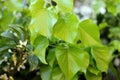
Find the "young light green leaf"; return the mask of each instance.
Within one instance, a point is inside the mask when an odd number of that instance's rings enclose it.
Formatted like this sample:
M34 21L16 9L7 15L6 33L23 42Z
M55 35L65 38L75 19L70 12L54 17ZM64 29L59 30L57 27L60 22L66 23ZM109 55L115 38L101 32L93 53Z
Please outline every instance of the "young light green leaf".
M92 54L90 58L90 63L87 69L89 72L95 75L98 75L101 71L97 68L94 58L93 59ZM91 53L91 49L90 47L89 53Z
M44 8L44 4L45 4L44 0L34 0L34 2L31 2L30 8L30 12L32 16L33 17L38 15L35 14L39 14L39 11Z
M41 69L41 76L42 80L51 80L51 76L52 70L49 66L46 66L42 65L40 69Z
M55 55L55 49L50 49L47 57L47 62L49 63L50 67L53 67L55 60L56 60Z
M97 68L102 72L107 72L109 63L110 61L111 55L108 48L103 46L104 47L95 47L95 46L91 48L91 51L92 55L96 62Z
M100 70L97 69L95 65L89 65L88 70L90 73L97 75L100 73Z
M65 80L64 74L62 72L59 67L56 67L52 68L49 66L41 66L41 76L42 80Z
M34 45L35 49L34 52L37 57L43 62L41 63L47 64L46 60L45 59L45 53L47 46L48 48L49 43L48 39L46 37L39 35L37 35L36 40L35 38Z
M65 80L65 76L64 75L59 67L55 67L52 71L52 75L50 76L52 76L51 80Z
M59 10L65 12L69 12L73 11L73 0L52 0L55 1L57 3Z
M79 71L85 72L87 67L88 67L89 61L89 57L88 53L80 50L80 48L70 45L68 46L65 46L61 45L57 47L56 50L56 54L55 52L57 60L60 67L65 76L66 80L71 80L75 74Z
M24 6L23 2L21 1L23 0L6 0L4 4L5 7L6 5L6 8L10 11L22 11L22 10Z
M91 73L88 71L87 71L86 75L85 75L87 80L102 80L102 75L100 74L96 75Z
M78 77L79 79L79 75L77 74L71 79L74 80L79 80Z
M8 29L8 25L11 24L11 20L14 18L12 14L13 13L7 10L6 11L5 9L4 14L2 14L2 19L0 19L0 28L1 30L0 31L6 31L4 30Z
M73 43L74 40L77 35L78 27L78 23L79 21L76 16L72 13L64 13L66 14L62 14L60 15L58 20L53 29L53 35L58 38L66 41L70 43Z
M82 22L79 24L79 27L80 39L82 43L89 46L94 45L101 45L100 41L100 37L99 30L96 24L91 20L86 20Z
M39 34L47 37L51 37L51 33L53 25L55 24L57 20L57 16L55 12L54 14L54 8L48 8L50 9L44 8L45 1L43 0L37 0L35 1L31 4L30 9L32 17L31 22L29 26L29 27L31 34L31 41L33 42L36 36L35 35L39 33Z
M35 35L39 33L39 34L47 37L51 37L51 33L53 25L55 24L57 20L57 16L55 15L50 11L46 9L43 9L39 10L39 11L36 15L35 13L36 17L33 17L31 21L31 23L29 27L31 34L31 40L34 41Z

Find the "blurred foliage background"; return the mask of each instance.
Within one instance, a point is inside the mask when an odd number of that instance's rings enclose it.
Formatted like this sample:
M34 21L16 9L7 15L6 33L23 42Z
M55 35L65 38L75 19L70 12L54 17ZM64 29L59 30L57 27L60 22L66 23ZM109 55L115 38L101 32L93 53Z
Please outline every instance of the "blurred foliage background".
M90 18L94 20L97 24L99 28L101 34L100 36L102 43L106 45L111 48L112 57L111 62L109 65L109 69L107 74L105 74L105 78L104 76L103 80L120 80L120 76L119 78L120 72L120 0L75 0L75 6L74 11L78 16L80 19L81 20L87 19Z

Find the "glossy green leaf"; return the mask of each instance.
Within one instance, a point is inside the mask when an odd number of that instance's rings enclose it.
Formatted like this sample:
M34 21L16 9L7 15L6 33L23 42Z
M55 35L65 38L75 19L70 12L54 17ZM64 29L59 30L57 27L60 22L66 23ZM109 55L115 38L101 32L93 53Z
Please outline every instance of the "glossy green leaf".
M80 50L81 49L71 45L67 46L69 45L67 45L61 45L57 47L56 50L56 54L55 52L57 60L60 67L66 78L66 80L71 80L75 74L79 71L85 72L87 67L88 67L89 61L89 57L88 53Z
M92 55L95 60L96 64L98 69L103 72L107 72L109 63L110 61L111 55L108 48L103 46L104 47L92 47L91 50Z
M9 29L7 29L2 33L0 35L1 36L7 39L12 40L16 43L19 43L20 38L19 37L17 33L16 32L15 33L13 29L13 31ZM9 43L10 43L10 42L9 41Z
M28 55L28 60L30 67L31 72L32 71L36 69L38 65L38 60L36 56L32 55L30 55L29 57Z
M76 16L72 13L68 13L60 15L58 20L53 29L53 35L58 38L64 40L68 42L73 43L74 40L77 35L78 27L78 22L79 22Z
M9 25L11 30L12 31L14 31L12 32L18 34L15 36L22 40L24 41L25 39L25 34L23 28L17 25Z
M73 11L73 0L52 0L55 1L57 3L58 7L58 8L60 11L69 12Z
M15 38L13 34L14 33L9 30L8 30L4 31L4 32L0 34L0 36L11 39L14 39Z
M94 45L101 45L100 41L100 37L99 30L96 24L91 20L86 20L82 22L79 24L79 27L80 39L82 43L89 46Z
M34 52L37 57L43 62L41 63L47 64L46 59L45 61L45 56L46 48L48 47L49 43L48 39L46 37L39 35L38 34L34 42L34 48L35 48Z

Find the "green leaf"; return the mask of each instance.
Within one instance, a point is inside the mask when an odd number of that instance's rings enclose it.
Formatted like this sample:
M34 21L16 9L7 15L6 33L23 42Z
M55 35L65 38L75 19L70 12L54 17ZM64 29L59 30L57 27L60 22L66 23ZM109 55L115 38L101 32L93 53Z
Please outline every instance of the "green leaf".
M78 23L79 21L76 16L72 13L64 13L66 14L62 14L60 15L58 20L53 29L53 35L58 38L64 40L68 42L73 43L74 40L77 35L78 29Z
M99 30L101 30L107 27L107 23L105 22L103 22L99 24Z
M52 74L52 79L50 80L65 80L64 74L62 72L59 67L57 67L53 69Z
M44 0L34 0L34 2L31 2L30 9L31 14L32 16L33 17L39 15L39 11L44 8L44 4L45 4ZM36 15L36 14L37 14L38 15Z
M90 63L87 69L89 72L95 75L97 75L101 72L97 67L95 61L95 60L91 54L90 59ZM91 53L91 49L90 47L89 53Z
M45 61L45 56L46 48L48 47L49 43L48 39L46 37L39 35L37 35L36 40L35 38L34 45L35 49L34 52L37 57L43 62L41 63L47 64L46 59Z
M0 36L1 36L6 38L10 40L8 41L12 40L16 43L20 41L18 40L20 40L18 36L17 37L18 34L14 32L9 29L5 29L7 30L0 34ZM9 43L10 43L10 42L9 41Z
M55 1L57 3L58 7L59 10L65 12L69 12L73 11L73 0L52 0Z
M32 71L36 69L38 65L38 60L36 56L32 55L30 55L29 57L28 55L28 60L30 67L30 71Z
M47 57L47 62L49 63L50 67L53 67L55 60L56 60L55 55L55 49L50 49Z
M2 13L2 17L0 21L0 27L1 31L3 31L7 29L9 24L11 23L11 21L13 18L12 12L9 12L9 11L5 9L3 15Z
M109 63L110 61L111 55L108 48L103 46L104 47L95 47L95 46L91 48L91 51L92 55L96 62L97 68L102 72L107 72Z
M35 35L39 33L41 35L45 36L49 38L51 37L52 28L54 24L55 24L57 20L57 16L55 12L54 14L54 10L56 9L52 8L48 8L50 9L44 8L44 4L45 4L44 0L37 0L35 1L31 4L30 9L32 17L31 22L29 26L29 27L31 34L31 41L33 42L36 36Z
M95 65L89 65L88 70L89 72L93 74L98 75L100 72L96 67Z
M0 52L3 52L4 51L9 49L11 47L7 46L3 46L1 47L0 45ZM1 54L2 53L0 53L0 54Z
M49 66L46 66L42 65L40 69L41 71L41 76L42 80L51 80L51 76L52 70Z
M7 29L7 30L0 34L0 36L5 37L10 39L14 39L15 38L13 34L10 30Z
M6 0L4 4L5 7L6 5L6 8L10 11L22 11L22 10L24 6L23 2L21 1L23 0Z
M18 35L15 36L24 41L25 40L24 37L25 39L25 34L23 28L18 25L9 25L11 30L12 31Z
M79 35L81 42L85 45L91 46L94 45L101 45L100 41L100 37L99 30L96 24L91 20L86 20L82 22L79 24L79 29L80 37Z
M75 74L79 71L85 72L87 67L88 67L89 61L89 57L88 53L80 50L81 49L75 46L69 45L70 46L66 45L59 45L56 49L56 54L55 52L57 60L60 67L66 78L66 80L71 80Z
M59 67L55 67L51 69L49 66L41 66L41 76L42 80L65 80L64 74L62 72Z
M50 11L46 9L43 9L39 10L40 11L36 14L32 14L37 16L32 17L31 23L29 27L31 34L31 39L33 42L36 36L35 35L39 33L39 34L47 37L51 37L52 28L55 23L56 23L57 19L56 15L53 14L52 11Z
M0 12L0 19L2 19L2 15L3 17L1 10Z
M87 71L86 75L86 79L89 80L102 80L102 78L101 74L97 75L93 74L88 71Z
M79 76L77 73L72 79L73 80L78 80Z

